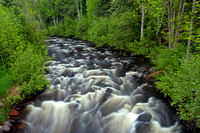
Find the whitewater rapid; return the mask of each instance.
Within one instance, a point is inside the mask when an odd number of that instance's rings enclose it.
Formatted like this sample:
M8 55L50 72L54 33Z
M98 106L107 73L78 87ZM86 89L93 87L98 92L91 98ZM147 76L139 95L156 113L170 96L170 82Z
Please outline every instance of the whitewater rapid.
M47 90L46 90L36 98L32 105L27 106L26 109L28 113L25 119L28 126L25 131L27 133L177 133L181 132L181 128L175 115L168 104L163 101L153 86L141 79L144 74L141 70L142 68L136 63L137 57L123 57L106 48L96 48L91 46L92 44L84 41L54 37L48 40L49 56L53 57L53 60L48 63L47 78L51 83Z

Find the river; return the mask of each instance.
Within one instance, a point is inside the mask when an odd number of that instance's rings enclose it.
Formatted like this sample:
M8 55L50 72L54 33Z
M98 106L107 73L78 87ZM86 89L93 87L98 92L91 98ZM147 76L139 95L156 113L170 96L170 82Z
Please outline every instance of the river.
M162 97L154 87L143 79L145 69L148 69L148 61L137 57L124 57L117 53L112 51L107 48L96 48L91 45L93 44L83 41L64 38L53 37L46 41L50 44L48 46L49 56L53 57L53 60L48 63L47 78L52 84L41 94L37 97L33 104L26 107L27 116L24 120L28 125L24 132L29 133L180 133L182 128L177 117L171 109L171 107L164 101Z

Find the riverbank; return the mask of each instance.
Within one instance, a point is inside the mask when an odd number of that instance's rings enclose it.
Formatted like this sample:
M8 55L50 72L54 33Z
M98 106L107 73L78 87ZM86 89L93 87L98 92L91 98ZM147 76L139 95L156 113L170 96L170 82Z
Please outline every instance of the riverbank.
M47 73L50 77L49 78L53 78L52 81L53 86L51 88L53 89L49 92L47 92L38 96L36 101L33 102L33 105L36 105L40 107L41 104L44 100L44 104L49 101L52 97L55 102L55 105L62 102L58 102L64 98L62 91L67 91L67 95L76 93L76 91L72 92L67 90L70 88L78 88L82 86L83 88L91 86L91 89L93 88L92 85L97 86L92 81L87 83L87 74L92 73L92 77L96 78L96 82L100 80L98 78L106 78L106 75L111 77L120 76L121 78L125 78L130 74L137 74L132 72L129 73L130 70L140 73L138 76L130 77L123 81L124 83L122 88L120 87L123 90L124 87L128 89L129 84L134 81L134 83L130 86L135 86L134 89L138 84L139 86L144 82L144 78L138 78L143 76L143 71L144 73L148 67L149 70L149 64L145 58L131 56L127 57L121 56L121 54L116 52L113 55L113 51L108 53L108 49L102 48L97 48L98 52L94 46L92 48L87 45L85 47L83 42L79 40L75 40L64 38L52 38L51 40L56 46L56 48L50 47L50 51L49 55L54 55L55 57L51 64L52 66L48 69ZM71 81L76 82L77 87L73 86L73 84L68 84L69 86L64 89L60 92L58 86L62 87L65 83L65 78L74 79ZM112 87L112 84L119 89L116 84L121 84L117 77L110 81L109 81ZM141 87L141 91L149 91L151 92L146 94L151 94L155 95L151 91L155 92L156 89L151 87L147 89ZM91 60L86 60L86 66L79 67L80 65L85 62L80 60L83 58L87 57ZM84 74L85 73L86 79L75 78L77 74ZM75 48L73 48L67 43L61 43L65 40L69 40ZM119 95L114 88L111 92L109 89L109 92L115 94ZM117 67L116 73L111 69L109 69L113 67ZM20 128L22 121L19 122L16 127ZM91 90L91 93L94 91L100 91L97 87L95 90ZM125 95L131 95L125 92L129 90L124 90ZM99 71L98 66L104 68ZM86 82L79 85L79 81ZM55 116L57 120L58 122L60 117ZM60 50L56 53L52 52L55 50ZM54 106L53 100L50 105ZM158 97L164 99L163 95ZM77 45L79 41L82 45ZM113 64L115 66L109 66L109 64ZM66 103L70 102L67 99L65 102ZM48 109L48 104L44 106ZM43 121L47 117L43 116ZM86 51L87 50L89 55L86 55ZM85 71L86 68L91 70ZM106 64L106 60L110 60ZM60 60L65 58L65 61ZM112 61L117 60L117 63ZM56 39L59 41L55 43ZM100 74L95 75L96 72ZM59 77L60 74L64 76ZM83 92L80 93L84 96ZM56 112L56 107L55 110L51 110ZM55 73L55 76L51 75ZM78 91L82 91L84 90L76 90ZM87 92L85 92L85 95L87 95ZM38 118L37 116L32 118ZM66 53L63 51L68 51ZM116 65L120 63L121 65ZM75 68L71 66L72 64ZM119 69L118 67L122 65ZM93 80L88 77L88 79ZM145 99L149 97L144 97ZM69 107L74 107L73 105ZM30 112L27 114L30 115ZM91 42L89 45L91 46ZM109 54L109 56L105 55ZM67 61L69 58L69 62ZM94 64L92 63L94 60ZM66 65L67 67L63 67ZM127 81L131 80L131 82ZM61 64L58 63L61 62ZM111 76L113 74L115 75ZM64 48L62 49L59 48ZM81 51L78 50L83 50ZM97 66L97 71L96 69ZM76 110L72 111L73 112Z
M140 79L139 77L137 80L139 82L149 82L149 80L145 81L147 79L143 78L148 75L150 73L149 70L152 66L151 62L150 64L150 60L141 56L124 56L123 52L117 51L110 48L106 48L112 51L114 53L121 57L121 62L123 62L125 63L123 68L124 70L129 69L140 72L145 73L143 76L142 74ZM10 130L14 131L18 130L20 133L23 132L27 125L25 124L27 123L22 120L22 118L27 115L22 113L24 108L26 105L30 105L35 104L32 102L28 102L24 104L23 103L23 107L21 103L21 105L15 108L18 108L20 115L23 114L23 116L21 116L21 119L18 115L16 120L13 116L14 121L10 122L15 126ZM188 132L197 132L200 130L195 127L197 126L194 126L194 123L188 123L185 121L180 121L180 123L184 126L183 128L183 132L187 133ZM131 63L130 64L126 64L124 61L125 58L131 59L135 61ZM160 92L160 97L167 102L171 99L170 98L168 99L164 98L164 97ZM97 49L102 52L105 52L104 48L98 47ZM91 46L95 48L93 44L91 43L90 42L88 46ZM63 40L68 40L68 38L60 38ZM81 41L82 40L77 40L77 42ZM156 93L159 93L159 91L155 88L158 92ZM88 43L84 41L82 41L85 43ZM152 81L151 79L151 83L153 83ZM61 46L64 47L64 46L65 45ZM60 55L59 55L59 56L63 57ZM58 59L57 57L56 60ZM133 65L136 64L138 65ZM168 106L170 105L169 103ZM175 107L174 110L175 112ZM99 56L98 58L100 58ZM135 64L132 64L133 63Z

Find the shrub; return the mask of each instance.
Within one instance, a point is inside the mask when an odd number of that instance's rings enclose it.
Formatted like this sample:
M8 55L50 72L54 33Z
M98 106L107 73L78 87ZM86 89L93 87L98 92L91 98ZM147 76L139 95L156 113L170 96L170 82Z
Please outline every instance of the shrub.
M2 107L1 109L0 107L0 124L1 124L8 118L9 110L10 109L6 108Z
M2 71L0 69L0 98L1 98L7 95L10 90L9 88L13 85L14 82L13 81L12 77L7 69L7 72L6 70Z
M200 127L200 105L199 107L200 99L200 90L199 92L200 84L200 73L199 75L200 69L200 56L195 56L197 57L192 57L188 60L183 59L179 59L178 63L173 64L170 66L168 65L172 70L169 70L165 72L160 76L156 78L159 80L156 84L158 88L161 88L161 90L164 94L169 96L171 99L171 105L176 106L181 119L191 121L195 121L197 122L197 126ZM172 65L176 67L175 69L171 68ZM170 60L175 62L175 59ZM166 63L168 62L165 62L166 66L167 64Z
M80 38L84 40L87 40L88 38L87 34L88 36L88 29L89 25L88 22L87 17L83 17L83 18L80 22L78 19L76 20L75 35L76 38Z
M64 29L64 36L67 37L74 37L75 35L75 30L76 24L75 20L74 20L70 17L66 16L64 20L64 25L63 23Z
M18 51L18 57L17 55L15 63L13 63L11 68L11 72L15 81L20 83L25 82L29 82L32 77L33 76L37 76L43 74L44 74L45 64L45 55L41 54L40 52L36 51L30 46L29 46L24 50Z
M138 40L140 34L138 34L139 29L138 28L140 27L136 21L137 17L131 12L124 12L124 13L117 15L115 15L111 16L110 21L108 23L108 29L107 40L107 44L116 48L116 49L127 50L127 46L134 40Z
M159 50L159 54L153 59L153 63L156 64L157 67L155 68L159 69L163 69L167 71L174 71L178 69L178 68L181 64L181 61L184 57L185 59L185 54L186 48L183 46L180 45L175 48L170 50L168 48L164 48Z
M107 44L108 27L108 24L107 24L109 21L109 19L105 17L100 17L98 18L91 24L89 29L88 30L88 40L93 42L96 43L97 46L101 46L105 45L106 42Z

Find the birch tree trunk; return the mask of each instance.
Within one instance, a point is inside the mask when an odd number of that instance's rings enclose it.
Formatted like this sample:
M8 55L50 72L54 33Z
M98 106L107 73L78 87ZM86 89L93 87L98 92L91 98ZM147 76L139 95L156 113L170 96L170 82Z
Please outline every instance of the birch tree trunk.
M194 13L196 0L193 0L193 4L191 18L191 22L190 26L189 35L187 47L186 56L187 61L188 59L190 46L191 44L191 39L193 26L194 20L193 22L194 17Z
M41 4L39 0L37 0L37 5L36 3L37 10L36 8L37 12L37 13L39 17L40 22L43 23L43 21L41 17L40 12L38 5Z
M144 24L144 4L142 4L142 16L141 29L141 38L140 39L142 40L144 33L143 34Z
M26 9L25 2L26 1L22 0L22 5L24 14L26 14Z
M161 20L158 19L158 29L156 33L156 37L157 37L160 43L161 43L161 40L159 36L157 35L159 34L162 23L165 11L166 6L166 2L164 2L164 6L162 16L161 15Z
M180 26L182 21L182 17L184 12L184 8L185 6L186 0L184 0L183 4L182 5L182 0L180 0L179 6L178 17L178 24L177 24L175 36L174 46L175 48L178 43L179 36L180 30Z
M53 10L53 2L51 0L51 9L53 13L53 18L54 26L56 26L56 22Z
M1 55L1 51L0 53L1 59L4 67L5 69L5 66L2 54Z
M168 37L169 49L173 48L172 47L171 42L171 17L170 6L171 8L170 4L171 6L170 1L167 2L168 10Z
M77 0L75 0L77 9L78 15L79 20L81 20L80 14L79 5Z
M80 0L80 17L82 21L83 15L82 4L82 0Z

